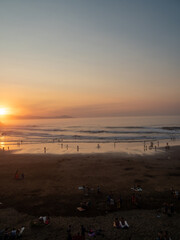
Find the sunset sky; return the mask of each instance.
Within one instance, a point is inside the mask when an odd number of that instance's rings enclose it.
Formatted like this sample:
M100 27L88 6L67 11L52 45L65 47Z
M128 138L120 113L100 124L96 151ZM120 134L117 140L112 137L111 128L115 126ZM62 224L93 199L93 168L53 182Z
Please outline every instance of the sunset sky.
M53 116L68 115L76 117L103 116L180 114L180 0L52 0L0 0L0 94L0 108L9 108L9 114L16 116Z

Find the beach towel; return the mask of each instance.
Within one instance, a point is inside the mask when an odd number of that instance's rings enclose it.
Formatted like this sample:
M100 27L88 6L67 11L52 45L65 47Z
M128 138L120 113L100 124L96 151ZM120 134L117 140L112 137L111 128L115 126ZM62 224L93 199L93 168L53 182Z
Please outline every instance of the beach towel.
M138 188L131 188L131 190L138 191L142 191L142 188L136 187Z
M81 207L77 207L77 210L81 212L87 210Z

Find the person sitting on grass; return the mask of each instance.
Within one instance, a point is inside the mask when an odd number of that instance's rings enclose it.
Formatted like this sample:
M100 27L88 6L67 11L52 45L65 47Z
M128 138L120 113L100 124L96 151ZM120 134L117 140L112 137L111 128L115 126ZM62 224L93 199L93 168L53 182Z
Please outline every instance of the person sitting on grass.
M122 217L121 217L120 221L119 224L120 222L120 227L123 229L128 229L129 227L129 226L126 220Z

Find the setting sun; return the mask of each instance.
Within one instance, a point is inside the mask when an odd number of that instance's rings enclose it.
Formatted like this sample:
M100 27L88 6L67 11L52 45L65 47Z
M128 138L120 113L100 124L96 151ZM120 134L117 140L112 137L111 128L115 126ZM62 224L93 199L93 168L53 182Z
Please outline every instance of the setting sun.
M6 115L7 113L7 109L4 108L0 108L0 115Z

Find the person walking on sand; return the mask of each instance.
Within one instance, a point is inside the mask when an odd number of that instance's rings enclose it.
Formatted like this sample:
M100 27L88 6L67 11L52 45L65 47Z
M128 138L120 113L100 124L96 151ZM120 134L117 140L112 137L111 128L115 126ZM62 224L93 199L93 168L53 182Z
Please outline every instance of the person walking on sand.
M97 191L98 195L100 192L100 186L98 184Z
M17 180L19 179L19 175L18 170L16 170L15 177L16 181Z
M44 153L46 153L46 147L44 147Z

